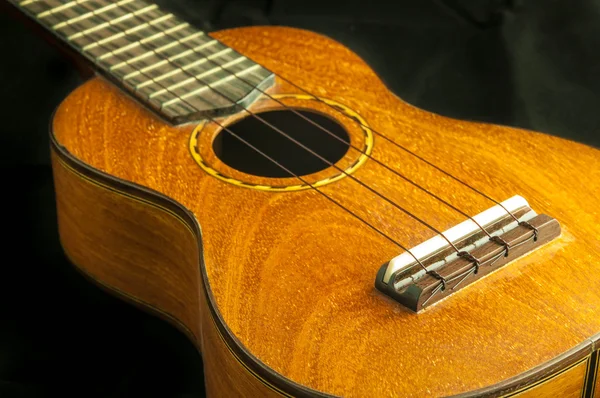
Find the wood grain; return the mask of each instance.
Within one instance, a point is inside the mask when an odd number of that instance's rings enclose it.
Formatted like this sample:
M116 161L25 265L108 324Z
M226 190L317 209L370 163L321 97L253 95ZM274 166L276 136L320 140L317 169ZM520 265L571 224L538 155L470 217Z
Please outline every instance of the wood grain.
M204 173L189 153L188 142L195 125L170 127L103 80L94 78L69 96L58 109L53 124L54 137L69 153L95 169L154 190L182 204L193 215L202 229L204 267L216 313L244 349L283 378L320 392L347 396L435 396L456 394L496 384L555 358L600 331L600 294L599 290L600 248L598 241L600 174L600 153L595 149L558 138L517 129L452 120L414 108L391 94L367 65L348 49L320 35L290 28L245 28L216 33L215 37L317 95L340 102L357 112L375 129L500 201L520 193L537 212L548 214L561 222L562 237L415 316L375 290L373 285L378 266L399 254L402 250L312 190L285 193L254 190L226 183ZM336 182L322 187L322 191L408 247L434 236L433 232L369 192L349 177ZM373 156L472 215L491 207L490 202L376 135ZM443 231L464 219L371 160L352 175ZM280 79L272 93L303 93ZM358 127L352 119L344 119L349 130ZM239 172L238 177L258 183L257 179ZM193 330L194 316L182 321ZM207 314L202 314L202 338ZM227 383L218 377L208 383ZM195 251L180 245L179 252ZM171 287L182 291L184 285Z
M583 384L586 373L587 366L587 362L581 362L568 370L555 377L550 381L542 383L517 394L511 396L524 398L537 397L552 397L579 398L582 394Z
M198 242L199 234L192 217L180 211L171 203L159 200L151 193L124 186L108 178L91 178L83 168L55 150L52 154L52 159L58 211L61 241L68 257L84 275L110 292L170 322L186 334L204 356L205 384L208 396L279 396L249 372L227 347L208 306L206 292L200 277Z
M198 341L200 337L200 306L198 293L200 289L200 271L197 265L199 256L196 237L177 216L163 211L157 211L156 207L142 200L136 200L124 195L117 195L107 184L74 173L66 163L53 153L53 170L61 244L72 263L85 265L84 270L88 276L133 300L137 300L165 315L177 320L191 339Z

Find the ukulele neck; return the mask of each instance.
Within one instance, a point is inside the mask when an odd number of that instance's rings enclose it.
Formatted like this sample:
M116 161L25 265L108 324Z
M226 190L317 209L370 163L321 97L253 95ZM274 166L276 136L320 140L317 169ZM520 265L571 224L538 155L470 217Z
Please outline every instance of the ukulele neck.
M200 119L204 117L235 113L255 100L261 92L273 84L273 74L259 65L172 14L164 12L156 5L140 0L122 0L113 2L105 0L10 0L10 2L53 34L94 65L95 69L172 124L178 124Z

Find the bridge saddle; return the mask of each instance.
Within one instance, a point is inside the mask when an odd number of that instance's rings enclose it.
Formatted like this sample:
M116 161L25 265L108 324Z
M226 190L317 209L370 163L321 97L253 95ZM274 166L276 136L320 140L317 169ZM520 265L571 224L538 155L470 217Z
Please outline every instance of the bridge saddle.
M443 232L444 237L437 235L384 264L376 275L375 287L413 311L418 312L452 294L512 261L558 237L561 230L557 220L544 214L536 214L530 207L526 200L520 196L515 196ZM453 248L447 241L453 242Z

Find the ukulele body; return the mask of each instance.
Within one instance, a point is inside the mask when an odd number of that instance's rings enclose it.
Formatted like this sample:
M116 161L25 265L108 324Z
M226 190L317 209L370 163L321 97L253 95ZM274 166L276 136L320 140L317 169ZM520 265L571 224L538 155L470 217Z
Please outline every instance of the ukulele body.
M173 323L190 338L202 355L208 396L313 396L323 394L350 396L442 396L458 394L497 395L520 393L538 396L580 396L594 385L600 327L600 197L600 151L584 145L520 129L452 120L412 107L394 96L363 61L342 45L315 33L287 28L240 28L213 34L216 38L323 99L319 102L279 78L269 92L287 106L321 113L345 127L351 143L473 215L491 207L493 203L430 167L372 131L379 132L496 199L503 200L517 194L525 197L536 211L554 216L561 224L562 236L416 315L374 289L374 278L381 264L402 253L398 247L298 179L256 177L233 169L218 159L212 144L220 129L207 121L172 127L100 77L92 79L73 92L59 107L52 123L52 155L61 242L69 258L81 272L105 289ZM346 174L353 175L443 231L465 219L352 148L335 164L348 174L331 167L305 177L308 181L355 213L370 220L410 248L430 238L435 233L363 188ZM283 108L278 102L261 98L249 108L256 113ZM242 112L220 120L227 125L248 116Z

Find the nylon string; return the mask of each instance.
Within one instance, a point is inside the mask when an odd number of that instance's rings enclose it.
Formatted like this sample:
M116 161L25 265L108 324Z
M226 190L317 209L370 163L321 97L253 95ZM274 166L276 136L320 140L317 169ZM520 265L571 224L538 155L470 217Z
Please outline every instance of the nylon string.
M381 162L332 132L278 100L263 90L259 89L245 79L232 73L229 69L206 57L202 52L194 51L204 57L209 62L229 73L239 80L255 89L326 133L352 147L393 173L452 209L469 218L489 237L491 236L479 223L467 214L390 167ZM248 142L212 117L206 117L212 122L241 142L292 176L296 178L371 228L402 249L408 252L423 269L427 270L418 258L406 247L323 192L318 188L290 170ZM314 151L246 108L242 108L242 110L313 155L340 171L396 208L400 210L443 237L455 251L459 251L453 243L441 232L380 193L346 172ZM462 181L382 134L364 125L360 121L357 122L401 149L438 170L481 195L499 205L518 222L518 219L500 203ZM210 85L175 64L167 58L167 62L187 75L198 81L233 104L237 104L235 100L230 98ZM296 84L277 74L273 74L278 77L345 116L349 116ZM145 73L138 70L141 74L181 100L194 109L199 110L183 98L174 94L169 88L154 80ZM142 43L141 45L161 57L154 49ZM143 39L135 35L124 34L138 41ZM110 22L99 13L98 17L104 21ZM194 49L184 43L178 43L189 49ZM125 62L126 60L115 54L113 56ZM93 11L82 3L83 8ZM146 22L136 15L134 18ZM170 34L166 33L165 36L173 38ZM104 47L101 43L97 45Z

